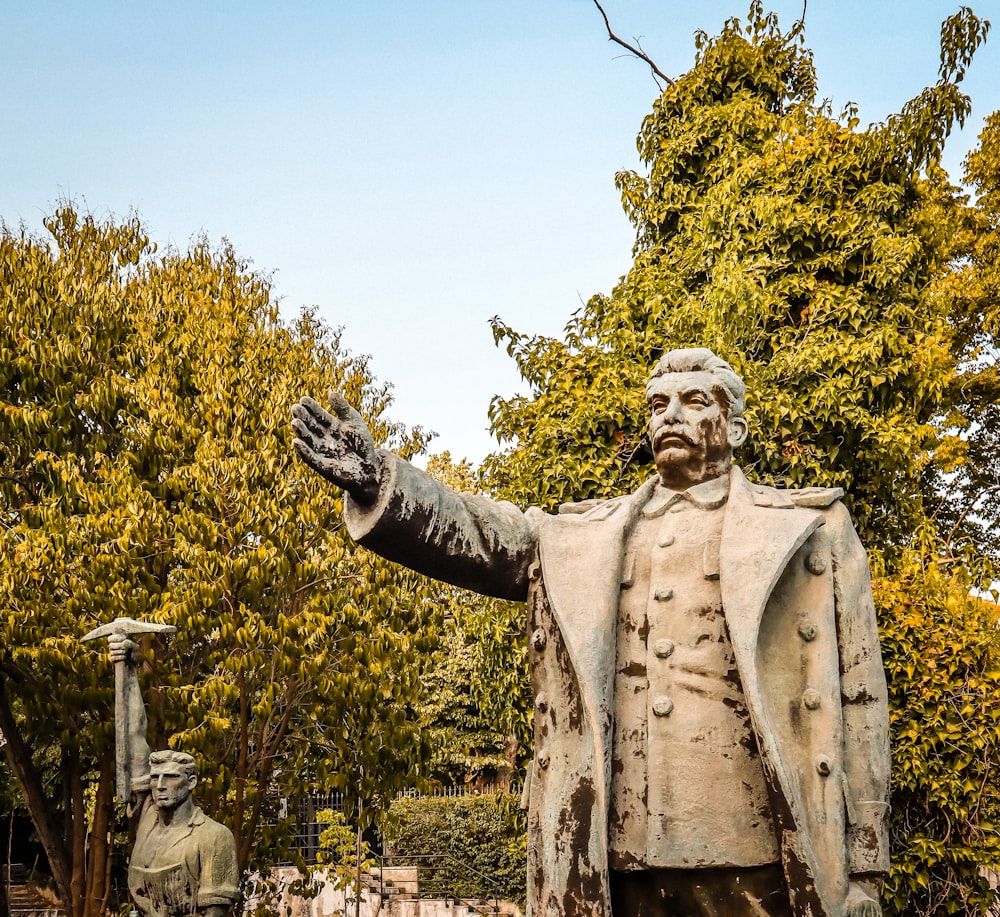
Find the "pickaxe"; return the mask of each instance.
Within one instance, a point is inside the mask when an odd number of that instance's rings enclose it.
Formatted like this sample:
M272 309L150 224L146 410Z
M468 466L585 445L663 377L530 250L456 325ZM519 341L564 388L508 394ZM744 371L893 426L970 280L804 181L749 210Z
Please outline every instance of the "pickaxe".
M119 801L129 802L131 791L131 764L128 747L130 708L130 692L135 681L126 677L126 667L129 663L123 660L115 663L115 724L116 746L116 790ZM98 626L80 639L86 641L116 634L128 636L145 633L175 633L177 628L171 625L140 621L127 617L121 617L111 622Z

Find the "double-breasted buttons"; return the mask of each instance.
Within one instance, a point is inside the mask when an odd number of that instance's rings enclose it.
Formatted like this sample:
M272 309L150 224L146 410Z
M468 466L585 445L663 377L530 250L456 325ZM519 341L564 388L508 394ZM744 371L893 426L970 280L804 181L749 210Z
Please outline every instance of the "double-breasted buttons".
M657 639L654 644L654 652L657 657L663 659L667 658L673 654L675 647L674 642L668 639Z
M660 717L666 717L670 715L674 708L674 703L669 697L661 696L654 699L652 706L652 710L655 716Z
M664 534L659 537L658 542L659 547L668 547L672 546L675 542L675 536L672 534Z
M821 756L817 761L816 766L816 770L819 775L823 777L829 776L832 771L831 761L826 756Z
M547 751L543 751L537 756L536 760L539 768L545 770L550 766L550 756Z
M819 692L813 688L807 688L803 693L802 702L805 707L810 710L818 709L821 703L821 698Z
M806 642L811 642L817 637L817 629L816 625L810 622L802 622L798 628L798 632L801 638Z
M536 709L541 713L546 713L549 707L548 697L544 693L540 693L535 700Z
M810 553L805 560L805 566L808 571L815 575L821 575L827 570L827 561L824 555L820 553Z
M672 588L661 588L656 590L654 597L656 601L663 602L671 600L674 594Z
M543 628L538 628L533 632L531 640L533 648L540 653L545 648L547 641L547 634Z

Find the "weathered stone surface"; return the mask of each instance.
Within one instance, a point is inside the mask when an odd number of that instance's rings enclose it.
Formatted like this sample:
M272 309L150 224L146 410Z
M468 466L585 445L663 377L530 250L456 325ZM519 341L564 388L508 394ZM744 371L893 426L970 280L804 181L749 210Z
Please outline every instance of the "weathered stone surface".
M531 915L644 915L656 900L676 915L833 917L878 915L876 888L887 867L888 711L866 556L836 489L785 491L750 484L732 461L732 450L745 440L744 386L726 363L702 349L666 353L646 386L657 475L632 495L562 507L556 516L454 492L393 455L375 449L360 417L340 396L331 396L332 415L307 397L292 409L297 451L310 466L346 490L345 519L352 537L384 556L455 585L527 602L530 664L535 697L535 756L525 794L529 811L528 890Z
M118 758L126 764L131 783L129 787L129 814L135 821L135 842L129 858L128 887L139 917L224 917L239 895L239 878L234 837L230 830L207 816L193 802L192 792L197 783L193 756L172 750L151 752L146 739L147 720L136 673L136 646L127 635L165 628L132 621L129 627L121 627L122 619L87 636L107 636L116 670ZM120 712L122 699L127 708Z

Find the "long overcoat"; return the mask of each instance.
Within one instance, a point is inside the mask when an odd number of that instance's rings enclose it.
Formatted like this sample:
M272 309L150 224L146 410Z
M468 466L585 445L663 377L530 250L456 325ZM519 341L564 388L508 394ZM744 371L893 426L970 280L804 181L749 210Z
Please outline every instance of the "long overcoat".
M725 619L765 773L783 866L795 917L840 917L850 876L872 877L886 871L889 757L887 698L866 556L837 490L784 491L750 484L734 466L719 548L719 575ZM353 538L384 556L435 577L489 595L528 601L531 680L535 694L535 758L529 774L528 904L530 917L609 917L608 826L616 621L626 539L656 483L654 478L632 495L571 508L554 515L454 492L392 454L382 451L383 480L380 494L370 508L345 500L345 520Z

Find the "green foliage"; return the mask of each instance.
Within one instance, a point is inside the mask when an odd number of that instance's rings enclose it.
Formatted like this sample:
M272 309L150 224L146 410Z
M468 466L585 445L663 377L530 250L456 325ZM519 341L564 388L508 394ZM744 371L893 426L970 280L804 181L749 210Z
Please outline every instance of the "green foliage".
M978 874L980 868L994 868L1000 857L1000 833L996 830L1000 813L1000 789L994 772L1000 749L1000 706L997 702L997 685L1000 681L1000 635L996 603L976 597L979 585L963 566L944 566L923 552L909 551L892 574L875 577L875 594L882 624L881 636L890 688L891 730L894 764L892 778L892 866L885 894L893 913L904 915L983 914L992 899L987 879Z
M1000 427L1000 370L997 365L998 341L1000 334L1000 112L995 112L987 119L976 149L969 154L965 164L965 181L977 194L976 206L965 206L953 237L954 265L936 284L936 294L950 304L954 348L960 369L949 389L943 412L947 432L938 451L937 473L929 483L935 500L935 514L950 548L957 553L970 543L988 552L995 563L1000 562Z
M356 903L362 894L364 887L362 879L363 874L372 870L376 864L368 843L361 838L358 829L349 824L342 813L332 810L322 810L317 815L317 821L324 826L319 837L320 849L317 856L317 865L323 868L326 881L331 883L335 889L347 891L347 903Z
M451 798L400 798L391 805L384 835L387 846L400 863L407 857L425 857L418 869L421 893L425 895L436 889L465 899L498 897L525 906L526 823L517 795L497 794Z
M731 362L747 383L751 436L742 457L759 479L786 486L841 485L864 534L902 538L920 511L920 474L935 443L934 416L953 369L947 317L927 286L949 254L924 208L936 182L919 174L924 161L938 158L943 129L963 117L968 102L955 88L964 68L950 65L932 102L921 98L908 105L909 136L897 120L861 131L850 108L837 118L818 98L812 59L797 28L788 35L754 2L746 25L731 19L717 39L700 35L695 66L665 91L643 123L637 146L649 173L621 173L617 183L637 236L634 265L609 296L596 295L569 322L564 339L523 336L495 319L493 332L516 361L531 396L493 400L493 432L511 447L487 461L487 477L495 491L518 502L554 508L559 502L606 496L633 488L649 473L643 384L654 360L665 348L706 345Z
M100 775L89 861L103 871L101 819L112 819L111 667L105 649L79 645L79 637L96 624L123 615L175 623L179 632L167 649L145 645L145 680L153 743L191 750L203 763L197 797L206 810L234 828L241 867L263 866L286 852L289 825L266 825L265 804L274 794L297 797L305 786L344 790L355 817L368 823L398 790L413 784L428 753L414 710L421 694L416 659L433 646L440 619L427 582L356 547L341 528L340 503L325 484L292 456L288 407L300 394L337 387L361 407L378 441L409 455L423 447L424 435L386 420L390 389L373 381L364 360L345 354L338 337L307 312L290 325L280 321L268 282L227 246L214 250L200 240L187 252L156 253L137 218L99 223L66 205L46 221L52 243L5 228L0 244L0 546L0 715L9 759L65 897L97 914L100 879L84 874L85 786ZM46 748L59 749L59 787L42 768Z
M431 775L444 783L458 784L481 777L506 786L515 775L522 777L530 751L532 702L526 662L527 653L523 605L484 597L438 583L441 605L446 614L444 635L438 653L429 658L424 681L428 690L423 715L436 749ZM447 452L429 457L427 472L460 492L479 492L477 476L468 462L454 463Z

